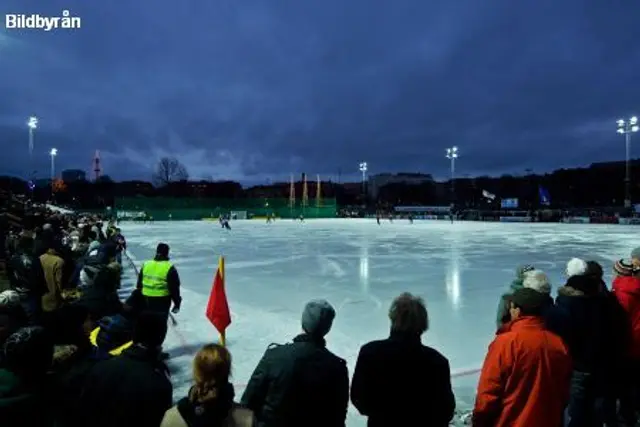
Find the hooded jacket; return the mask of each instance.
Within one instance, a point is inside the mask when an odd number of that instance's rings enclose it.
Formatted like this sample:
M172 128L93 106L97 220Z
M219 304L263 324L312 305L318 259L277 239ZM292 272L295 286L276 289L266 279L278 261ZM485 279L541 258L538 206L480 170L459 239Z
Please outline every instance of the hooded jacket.
M613 280L612 291L615 296L627 315L630 323L630 328L631 340L628 355L634 359L640 359L640 279L633 276L618 276Z
M567 348L560 337L545 329L542 317L524 316L513 321L501 329L489 347L481 372L473 415L473 427L562 427L563 413L569 399L569 392L572 369L571 357Z
M47 292L42 297L42 307L43 311L49 312L61 307L63 301L62 297L64 269L65 263L62 257L53 249L49 249L46 253L40 256L40 260L47 288Z

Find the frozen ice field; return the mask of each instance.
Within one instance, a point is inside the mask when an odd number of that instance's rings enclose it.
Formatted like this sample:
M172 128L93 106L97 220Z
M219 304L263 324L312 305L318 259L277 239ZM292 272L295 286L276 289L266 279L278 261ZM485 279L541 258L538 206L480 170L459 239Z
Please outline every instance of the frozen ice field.
M405 290L425 298L430 318L430 329L423 338L423 342L438 349L449 359L459 409L466 410L471 407L478 375L474 370L481 366L487 347L493 336L498 298L513 278L516 265L530 263L550 274L555 289L563 283L564 263L574 256L600 261L608 274L613 260L627 256L632 248L640 244L634 226L600 225L483 223L475 222L416 221L413 225L402 219L377 225L375 220L332 219L305 221L279 220L272 224L257 220L232 221L232 231L222 230L217 222L193 221L140 224L122 223L121 227L128 241L129 251L136 264L153 256L157 243L163 241L171 246L171 257L181 276L183 302L182 311L176 317L179 324L169 330L166 346L172 357L170 361L176 398L184 396L190 385L192 357L201 345L218 339L217 333L205 317L204 313L219 255L226 258L226 288L233 320L227 334L228 345L233 357L233 374L238 400L255 366L270 342L285 343L299 333L301 311L307 300L325 297L338 311L332 330L327 337L328 348L347 360L351 375L361 345L371 340L387 337L389 329L387 311L392 299ZM365 426L365 420L351 406L348 426ZM134 280L133 268L126 268L123 293L129 292Z

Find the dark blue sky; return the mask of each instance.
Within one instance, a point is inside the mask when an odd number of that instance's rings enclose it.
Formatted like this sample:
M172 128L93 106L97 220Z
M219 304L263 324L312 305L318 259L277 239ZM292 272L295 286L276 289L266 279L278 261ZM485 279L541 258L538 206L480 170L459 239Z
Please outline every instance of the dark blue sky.
M60 150L56 168L90 168L94 150L101 150L105 172L117 179L149 178L159 156L178 156L193 177L228 178L250 183L281 179L302 171L334 178L341 168L343 179L357 176L358 161L368 160L371 173L387 171L418 171L447 176L446 146L460 146L459 175L520 173L529 168L538 172L624 157L623 138L615 133L616 118L640 113L640 2L636 0L490 0L395 0L184 0L89 1L85 0L2 0L0 14L19 13L59 16L64 8L82 19L81 30L37 31L0 30L0 173L24 175L28 169L27 117L35 113L42 121L35 138L37 167L45 177L49 172L48 150L54 146Z

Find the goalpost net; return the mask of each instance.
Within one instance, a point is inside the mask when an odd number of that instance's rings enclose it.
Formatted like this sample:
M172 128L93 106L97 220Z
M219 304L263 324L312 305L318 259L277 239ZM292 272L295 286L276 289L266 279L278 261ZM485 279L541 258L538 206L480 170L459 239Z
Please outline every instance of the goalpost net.
M246 220L247 218L247 211L231 211L230 214L231 219L234 220L238 219L239 220Z

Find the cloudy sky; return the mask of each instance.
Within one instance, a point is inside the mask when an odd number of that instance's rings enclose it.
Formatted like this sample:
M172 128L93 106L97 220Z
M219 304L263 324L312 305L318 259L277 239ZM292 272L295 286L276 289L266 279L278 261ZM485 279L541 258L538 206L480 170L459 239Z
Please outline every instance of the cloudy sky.
M396 0L138 0L134 1L38 0L2 0L0 14L15 13L60 16L64 8L82 19L82 29L49 31L0 29L0 173L24 176L29 170L27 117L35 113L41 121L35 136L34 169L48 177L50 147L60 149L55 168L90 168L94 151L101 150L105 172L116 179L149 178L160 156L175 156L183 162L192 176L255 183L277 180L302 172L355 180L359 161L366 160L372 173L394 171L426 172L446 178L449 165L444 156L446 146L458 145L461 155L457 167L459 175L521 173L527 168L538 172L624 158L624 139L615 133L615 119L640 113L640 2L636 0ZM632 150L640 157L640 146Z

